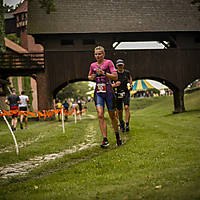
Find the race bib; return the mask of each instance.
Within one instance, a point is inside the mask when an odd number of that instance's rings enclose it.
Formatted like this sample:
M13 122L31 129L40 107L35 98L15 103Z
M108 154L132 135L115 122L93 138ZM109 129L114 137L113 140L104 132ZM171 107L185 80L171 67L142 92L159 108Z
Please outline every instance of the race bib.
M122 93L118 93L118 98L124 98L125 94L125 92L120 92Z
M97 86L97 93L106 93L106 84L104 83L98 83Z

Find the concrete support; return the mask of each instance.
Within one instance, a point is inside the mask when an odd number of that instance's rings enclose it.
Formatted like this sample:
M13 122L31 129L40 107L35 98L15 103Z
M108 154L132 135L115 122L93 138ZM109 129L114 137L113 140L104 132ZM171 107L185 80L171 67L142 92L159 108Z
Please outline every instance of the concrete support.
M174 112L172 113L180 113L185 112L184 99L184 89L177 89L173 91L174 101Z

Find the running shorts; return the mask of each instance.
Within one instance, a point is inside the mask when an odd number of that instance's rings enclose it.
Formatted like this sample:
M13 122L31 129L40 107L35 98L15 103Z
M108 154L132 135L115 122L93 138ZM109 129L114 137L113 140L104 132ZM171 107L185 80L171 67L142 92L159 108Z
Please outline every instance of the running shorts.
M116 101L116 106L117 110L123 110L123 103L125 107L125 105L128 105L129 107L130 103L130 93L125 93L125 96L122 98L117 98Z
M105 102L108 110L109 111L114 111L116 110L115 101L115 95L111 85L107 85L106 93L98 93L95 91L94 95L94 99L96 107L101 106L104 108L105 106Z
M27 107L25 106L23 107L19 107L19 111L27 111Z
M18 111L18 107L19 106L12 106L14 107L10 107L10 111L12 111L17 110ZM18 112L17 113L12 115L12 118L14 118L18 116Z

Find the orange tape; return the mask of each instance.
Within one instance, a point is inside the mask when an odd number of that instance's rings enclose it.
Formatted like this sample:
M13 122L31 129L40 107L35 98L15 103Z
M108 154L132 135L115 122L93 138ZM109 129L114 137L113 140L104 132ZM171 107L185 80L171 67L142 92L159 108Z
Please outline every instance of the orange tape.
M47 110L49 111L43 110L43 112L37 111L29 112L31 111L24 111L12 110L8 112L8 111L4 110L3 109L1 114L0 112L0 116L8 116L6 115L12 116L14 114L19 113L19 115L24 115L28 117L28 116L37 117L44 117L44 119L49 118L62 111L60 110L62 109L58 109L54 110ZM79 115L80 113L81 112L77 112L76 109L73 109L69 111L66 111L64 108L63 110L63 114L69 116L73 114L75 110L76 115ZM83 109L82 112L83 114L85 111L85 109Z

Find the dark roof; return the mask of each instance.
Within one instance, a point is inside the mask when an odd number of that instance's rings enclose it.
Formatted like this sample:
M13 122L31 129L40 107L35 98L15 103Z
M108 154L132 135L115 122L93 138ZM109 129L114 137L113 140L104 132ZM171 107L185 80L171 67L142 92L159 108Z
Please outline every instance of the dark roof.
M40 6L36 0L29 1L28 14L29 18L28 31L31 34L36 34L40 33L44 34L53 33L92 33L125 32L133 32L178 31L200 31L200 13L196 5L191 5L191 0L67 0L56 0L57 11L47 15L44 9L40 9Z

